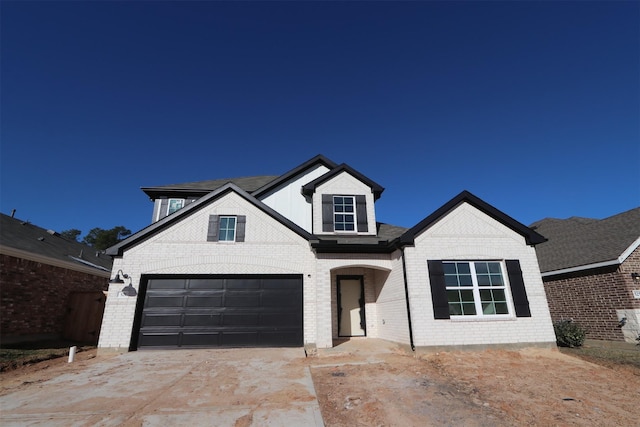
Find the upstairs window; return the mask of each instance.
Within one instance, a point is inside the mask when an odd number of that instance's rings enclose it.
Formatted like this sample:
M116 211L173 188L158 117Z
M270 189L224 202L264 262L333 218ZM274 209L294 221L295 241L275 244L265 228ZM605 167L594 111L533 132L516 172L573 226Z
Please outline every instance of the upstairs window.
M346 196L342 195L322 194L322 208L321 212L322 218L322 232L330 233L337 232L352 232L364 233L368 232L367 204L365 195Z
M236 227L236 216L221 216L219 220L219 228L218 241L235 241Z
M334 220L334 231L355 231L355 205L353 196L333 196Z
M207 241L214 242L245 242L246 219L246 215L210 215L209 218L207 234Z
M169 199L167 212L167 216L183 208L184 206L184 199Z
M506 283L500 262L474 261L476 262L442 262L449 310L450 316L482 316L505 315L509 314L506 291Z

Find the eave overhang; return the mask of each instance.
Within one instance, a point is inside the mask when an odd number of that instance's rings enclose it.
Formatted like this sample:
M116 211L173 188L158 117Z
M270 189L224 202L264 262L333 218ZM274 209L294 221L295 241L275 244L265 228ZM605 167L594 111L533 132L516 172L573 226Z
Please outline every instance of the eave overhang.
M318 186L343 172L348 173L357 179L370 187L374 196L374 200L377 200L385 189L374 181L347 165L343 163L330 171L307 184L302 187L302 193L307 196L311 196L316 190Z
M530 228L521 223L499 210L485 202L476 196L465 190L460 193L424 219L415 226L406 231L398 240L397 244L401 246L413 245L416 236L434 224L453 210L463 203L467 203L524 237L527 244L533 246L547 241L547 239Z
M316 240L309 243L316 253L390 253L397 249L396 246L387 241L381 241L376 244L364 244L344 243L340 243L336 240Z

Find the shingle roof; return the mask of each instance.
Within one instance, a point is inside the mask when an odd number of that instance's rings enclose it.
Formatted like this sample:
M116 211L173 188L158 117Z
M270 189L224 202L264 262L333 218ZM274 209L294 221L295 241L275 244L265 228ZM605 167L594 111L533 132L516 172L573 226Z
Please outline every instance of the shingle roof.
M100 271L110 271L112 267L112 259L107 255L96 250L90 246L74 241L68 240L56 233L4 214L0 214L0 245L32 254L93 268Z
M547 218L536 222L531 226L537 231L549 240L535 247L541 270L544 273L617 260L640 236L640 207L600 220L596 219L576 217L564 219Z
M160 195L165 195L190 193L196 196L202 196L223 186L228 183L232 183L248 193L250 193L262 187L280 176L264 175L262 176L257 176L230 178L192 182L152 187L143 187L142 189L150 198L154 199Z

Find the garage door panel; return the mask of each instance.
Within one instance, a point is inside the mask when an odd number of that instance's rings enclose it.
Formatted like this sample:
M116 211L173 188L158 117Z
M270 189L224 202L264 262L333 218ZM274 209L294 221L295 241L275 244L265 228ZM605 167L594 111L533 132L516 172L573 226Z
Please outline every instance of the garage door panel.
M223 307L223 296L221 295L205 296L207 295L188 295L186 305L188 307Z
M287 306L294 305L301 296L300 293L282 292L272 292L268 293L264 293L262 297L262 306L271 307Z
M223 289L224 285L224 279L189 279L188 282L188 288L191 289L207 289L205 290Z
M252 327L256 327L256 328L260 326L260 317L258 314L248 313L239 313L235 314L225 314L223 318L223 326L227 326L231 327L235 326Z
M220 337L221 333L217 332L209 332L205 333L183 333L182 338L182 346L189 347L214 347L220 345Z
M226 289L231 290L255 290L260 289L261 279L228 279L226 283Z
M261 325L268 327L284 327L295 328L296 325L300 324L302 320L301 317L294 314L287 314L275 313L271 314L267 313L261 315Z
M142 327L164 327L171 326L180 327L182 322L182 314L166 314L163 313L159 314L144 314L141 323Z
M301 290L300 284L300 280L296 278L292 278L288 279L285 278L277 281L269 282L265 287L269 289L273 289L288 290L296 291Z
M158 290L171 289L180 290L185 289L186 285L186 280L182 279L167 279L155 280L151 279L153 280L149 280L147 288L149 290Z
M227 307L259 307L260 303L260 296L253 294L240 294L236 293L228 292L225 297L225 301L224 305Z
M179 332L173 333L159 333L155 334L151 333L141 333L139 339L139 345L142 347L175 347L179 346Z
M218 327L222 325L221 314L190 314L188 313L184 315L184 327L200 327L204 326L211 327Z
M142 309L137 346L141 348L267 346L303 346L302 276L271 276L248 277L237 276L213 277L153 278L149 280Z
M172 307L179 308L183 306L183 301L184 299L182 295L174 296L162 296L152 295L147 298L146 306L150 308L167 307Z

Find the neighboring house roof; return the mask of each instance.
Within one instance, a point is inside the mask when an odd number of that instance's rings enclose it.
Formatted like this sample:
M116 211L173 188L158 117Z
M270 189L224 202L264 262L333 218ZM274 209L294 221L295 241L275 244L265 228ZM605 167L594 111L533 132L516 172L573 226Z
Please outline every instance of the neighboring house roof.
M82 243L65 239L59 233L36 226L30 223L4 214L0 214L0 252L4 254L59 266L100 275L107 272L107 277L112 267L112 259L104 253Z
M413 244L415 237L423 231L428 228L461 204L466 202L524 237L528 245L538 245L546 240L543 236L487 203L465 190L460 193L424 219L415 226L405 232L400 238L400 244Z
M543 276L559 274L622 263L640 244L640 207L600 220L588 218L573 217L566 219L547 218L533 223L531 227L546 237L548 241L536 247L539 263Z
M303 186L302 190L304 195L310 195L314 193L317 186L325 182L343 172L347 172L362 182L371 187L374 196L374 200L378 199L384 190L384 188L375 182L344 163L334 168L330 171L307 184Z
M200 197L218 189L228 183L232 183L246 192L250 193L264 186L280 176L275 176L269 175L267 176L257 176L234 178L230 178L202 181L168 185L153 187L142 187L142 189L153 201L160 196L169 197L182 197L189 196Z
M276 211L258 200L236 185L232 183L228 183L223 186L192 203L187 206L141 230L115 245L107 249L106 254L114 256L121 256L126 248L130 247L148 238L196 212L218 198L230 192L234 192L281 223L308 240L312 238L311 234Z

